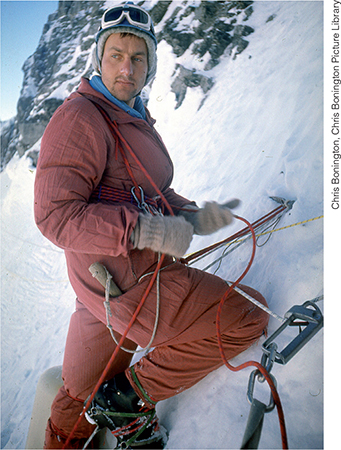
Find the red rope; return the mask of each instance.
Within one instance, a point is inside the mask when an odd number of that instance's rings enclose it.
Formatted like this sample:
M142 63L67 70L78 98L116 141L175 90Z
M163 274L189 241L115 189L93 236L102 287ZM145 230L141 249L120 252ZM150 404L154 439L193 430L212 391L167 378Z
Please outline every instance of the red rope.
M223 240L202 249L194 253L183 259L184 262L187 263L198 257L204 255L210 251L215 249L224 244L228 243L245 236L250 230L249 225L238 232L231 236ZM281 212L286 211L286 205L281 205L259 219L252 224L252 228L254 229L264 224L270 220L275 217Z
M283 410L280 398L276 387L267 370L259 362L253 361L248 361L236 367L232 366L227 360L224 351L221 335L221 328L220 328L222 309L227 298L235 287L238 285L248 272L253 262L256 249L256 238L253 226L245 219L238 216L234 216L238 219L246 223L248 228L251 232L253 241L252 253L248 265L240 277L231 285L230 285L220 302L217 313L216 322L217 337L220 354L223 361L229 370L236 372L248 367L253 366L259 370L266 380L270 388L277 410L279 419L283 449L288 449L287 435Z
M96 104L96 106L102 114L113 134L119 138L120 143L123 143L131 157L132 157L142 171L144 175L148 180L162 200L165 206L168 210L170 215L174 215L173 209L168 202L163 194L147 171L130 146L119 130L116 122L112 122L103 108ZM123 146L119 143L119 147L129 174L136 188L138 188L137 182L134 177L128 160L124 152ZM139 191L139 189L136 190Z
M110 122L111 126L111 127L116 133L120 140L122 141L129 153L133 158L143 172L143 173L146 177L157 193L161 198L165 206L168 210L170 214L170 215L174 216L174 213L172 208L163 194L152 178L149 174L128 143L118 129L116 125L116 128L112 122ZM129 163L126 159L126 161L129 166Z

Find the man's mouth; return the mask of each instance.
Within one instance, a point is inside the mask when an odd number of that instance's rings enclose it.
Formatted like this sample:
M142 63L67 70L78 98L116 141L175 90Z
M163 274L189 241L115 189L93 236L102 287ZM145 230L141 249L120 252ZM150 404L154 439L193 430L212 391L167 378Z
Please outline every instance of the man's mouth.
M117 78L116 83L118 83L122 85L130 86L134 85L134 82L130 80L122 79L118 79Z

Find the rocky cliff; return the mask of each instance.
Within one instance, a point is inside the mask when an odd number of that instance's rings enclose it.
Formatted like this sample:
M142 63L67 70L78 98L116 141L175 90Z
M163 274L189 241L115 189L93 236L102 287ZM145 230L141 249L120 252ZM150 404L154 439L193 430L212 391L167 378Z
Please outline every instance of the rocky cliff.
M23 65L24 79L17 107L17 115L11 120L1 124L1 170L5 167L16 152L22 157L26 152L36 164L37 152L28 151L41 137L47 124L55 110L72 91L77 88L81 76L91 76L92 70L90 56L100 18L106 8L115 2L95 1L59 1L58 10L49 16L36 51ZM254 31L246 22L253 11L253 1L184 1L142 1L138 3L149 11L155 23L158 42L165 40L172 48L177 59L170 88L174 92L176 100L176 108L180 108L188 89L199 86L206 96L214 84L214 78L210 72L224 56L234 58L246 48L248 44L246 37Z

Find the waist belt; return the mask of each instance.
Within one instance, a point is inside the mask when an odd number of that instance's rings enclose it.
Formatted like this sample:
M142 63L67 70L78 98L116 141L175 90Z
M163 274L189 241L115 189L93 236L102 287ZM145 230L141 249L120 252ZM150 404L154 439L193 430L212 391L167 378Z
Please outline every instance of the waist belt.
M102 185L98 185L92 193L90 198L90 202L94 203L102 201L117 202L117 203L126 202L130 203L135 205L141 209L146 209L150 208L159 209L161 200L159 196L152 198L145 195L141 187L139 187L140 191L141 192L135 193L135 187L132 188L130 192L123 190L107 186Z

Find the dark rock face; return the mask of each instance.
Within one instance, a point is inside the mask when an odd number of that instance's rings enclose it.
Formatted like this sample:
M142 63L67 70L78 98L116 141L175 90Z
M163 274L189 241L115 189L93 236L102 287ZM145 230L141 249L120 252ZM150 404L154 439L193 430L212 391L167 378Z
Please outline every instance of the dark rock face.
M208 1L198 2L197 6L185 1L180 3L173 11L170 17L166 20L157 36L160 42L163 38L172 47L176 56L180 57L187 52L199 61L202 60L201 68L197 69L183 67L181 63L177 65L174 75L174 80L171 87L176 96L176 108L180 107L185 97L187 88L200 86L205 94L213 87L214 81L212 77L203 73L209 71L219 64L221 57L225 54L230 55L234 52L234 58L246 48L249 42L243 38L254 32L253 28L243 24L253 12L251 1ZM161 17L159 5L163 3L169 6L169 2L158 2L158 21Z
M174 75L175 77L173 82L171 86L172 91L175 93L176 99L176 108L180 107L185 97L188 87L196 87L200 86L205 94L211 89L214 83L212 79L200 74L196 73L195 69L190 70L183 67L182 65L178 64Z
M58 10L50 15L44 27L39 44L34 54L28 58L23 66L24 78L19 100L17 106L17 116L10 121L1 124L1 169L3 169L17 151L21 157L40 139L53 113L62 103L65 98L78 86L81 76L90 76L92 72L90 57L95 35L105 8L105 1L59 1ZM156 26L158 42L164 40L171 46L178 60L174 71L171 88L176 98L176 108L180 107L185 98L187 89L200 87L205 97L214 84L214 79L211 71L220 61L222 57L230 56L234 58L249 45L246 39L254 30L245 23L252 13L252 1L206 1L190 2L185 0L181 2L159 1L152 7L149 1L138 2L149 11ZM196 61L195 67L186 66L182 57L186 54L189 61ZM30 152L34 164L37 158L36 152Z

